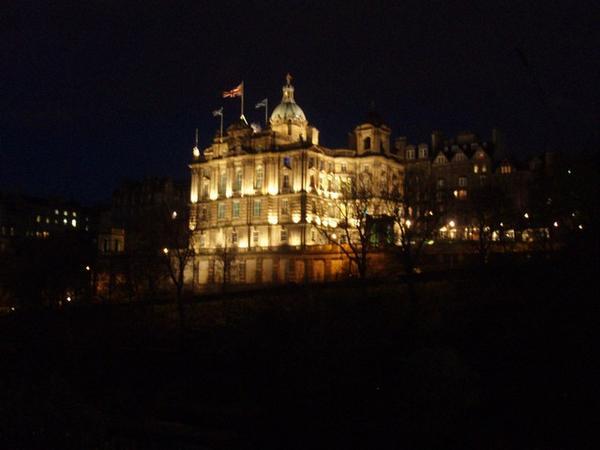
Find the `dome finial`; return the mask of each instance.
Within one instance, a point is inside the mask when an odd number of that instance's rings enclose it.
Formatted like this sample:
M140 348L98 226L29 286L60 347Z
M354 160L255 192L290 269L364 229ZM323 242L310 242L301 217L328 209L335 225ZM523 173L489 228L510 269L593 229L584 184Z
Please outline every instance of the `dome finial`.
M291 74L288 72L286 76L287 86L291 86L291 82L292 78Z

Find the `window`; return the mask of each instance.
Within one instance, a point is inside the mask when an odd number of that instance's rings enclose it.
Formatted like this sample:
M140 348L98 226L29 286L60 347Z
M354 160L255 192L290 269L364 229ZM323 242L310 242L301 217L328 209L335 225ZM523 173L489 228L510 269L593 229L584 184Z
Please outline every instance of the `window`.
M316 189L316 186L315 175L311 175L310 178L310 187L314 189L315 187Z
M473 171L476 175L479 171L479 169L478 165L474 165L473 167Z
M286 228L284 227L282 227L280 233L280 238L281 242L287 242L288 237L288 233Z
M202 207L200 215L200 220L202 221L206 221L208 219L207 212L207 207Z
M435 162L438 164L445 164L447 160L443 154L441 154L437 156Z
M484 165L482 165L481 170L482 173L486 173L487 171L487 167L484 163Z
M120 244L119 240L115 240L114 243L114 248L115 252L119 252L120 250Z
M286 199L282 199L281 204L281 214L284 215L289 215L289 201Z
M236 170L234 187L233 190L236 191L240 191L242 187L242 173L241 169L237 169L239 170Z
M221 220L225 218L226 209L226 205L223 203L219 203L218 206L217 210L217 214L218 220Z
M219 182L219 186L218 188L220 196L225 194L226 186L226 182L227 178L225 170L220 173Z
M465 176L462 176L458 177L458 186L461 187L466 187L467 185L467 178Z
M437 181L437 185L438 189L444 188L445 184L445 180L443 178L439 178Z
M501 168L501 174L510 174L512 170L510 165L502 165Z
M371 139L370 137L366 137L363 141L363 146L364 150L368 150L371 149Z
M328 165L328 171L330 172L334 172L334 164L330 162Z
M341 167L341 172L346 173L347 171L347 164L342 164Z
M259 232L257 230L253 230L252 235L253 244L256 245L258 245L259 239Z
M234 245L236 245L238 241L238 235L236 230L234 228L231 233L231 243Z
M315 159L314 157L310 157L309 160L309 168L311 168L315 167Z
M259 217L261 214L261 201L259 200L255 200L253 206L253 214L255 217Z
M286 167L291 169L292 165L292 158L288 156L285 156L283 159L283 165Z
M258 166L256 169L255 180L255 188L258 189L262 189L263 185L264 174L264 170L262 166Z
M284 174L283 177L283 188L285 189L289 189L290 185L289 179L289 175L288 174Z
M208 198L209 184L209 182L208 181L204 181L202 187L201 197L204 199Z
M422 158L427 158L428 150L426 147L423 147L419 148L419 158L424 159Z
M406 152L406 159L412 160L415 159L415 150L411 148L408 148Z
M239 218L240 216L240 202L238 201L234 201L232 207L232 214L233 218Z

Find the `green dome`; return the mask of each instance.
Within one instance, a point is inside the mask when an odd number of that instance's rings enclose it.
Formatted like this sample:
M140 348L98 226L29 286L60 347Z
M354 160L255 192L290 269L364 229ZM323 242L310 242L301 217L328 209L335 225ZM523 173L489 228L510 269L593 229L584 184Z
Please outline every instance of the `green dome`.
M306 117L303 111L294 99L294 88L290 83L291 78L288 74L287 83L282 89L283 93L282 101L272 112L270 119L270 123L278 123L292 121L306 121Z

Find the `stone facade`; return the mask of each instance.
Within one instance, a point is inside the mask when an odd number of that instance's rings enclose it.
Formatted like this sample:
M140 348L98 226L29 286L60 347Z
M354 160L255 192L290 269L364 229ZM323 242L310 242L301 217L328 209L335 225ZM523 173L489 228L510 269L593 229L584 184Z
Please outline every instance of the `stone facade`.
M360 173L369 172L372 184L400 182L404 169L390 145L390 129L378 120L369 120L355 128L351 141L351 149L332 149L320 146L318 130L309 125L301 108L295 103L293 87L289 80L283 88L282 102L271 113L269 128L256 132L242 120L230 126L223 137L217 136L210 147L201 152L195 149L195 160L191 163L190 226L196 256L190 276L196 288L221 282L229 271L228 281L235 283L266 283L334 280L350 272L347 259L318 232L315 225L330 224L334 229L336 221L335 202L339 197L342 184ZM230 270L223 270L222 252L232 248L236 255Z

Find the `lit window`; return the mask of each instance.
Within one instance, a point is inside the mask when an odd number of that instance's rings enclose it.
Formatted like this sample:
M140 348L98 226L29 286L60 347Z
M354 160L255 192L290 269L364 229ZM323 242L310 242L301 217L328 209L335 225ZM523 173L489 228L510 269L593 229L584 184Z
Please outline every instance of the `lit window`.
M233 218L239 218L240 216L240 205L239 201L234 201L232 207L232 212Z
M259 240L259 232L257 230L253 230L252 234L252 238L253 242L255 245L258 244Z
M217 209L217 216L219 220L221 220L225 218L226 209L226 205L223 203L219 203Z
M58 215L59 213L59 211L57 210L55 210L55 215Z
M66 216L68 215L68 212L67 211L63 211L63 215Z
M289 202L287 199L283 199L281 202L281 214L284 215L288 215L289 213Z
M72 227L77 227L77 221L76 219L72 219L71 222Z
M236 230L234 229L231 234L231 243L235 245L236 244L237 244L238 239L238 235Z
M224 195L226 190L226 179L227 181L226 172L224 171L220 173L219 184L218 191L219 189L219 194Z
M421 158L422 159L427 157L428 149L426 147L423 147L419 148L419 158Z
M474 165L473 167L473 171L476 175L478 173L479 169L478 165Z
M288 237L288 233L286 228L282 226L280 234L280 238L281 242L287 242Z
M482 165L481 169L482 173L486 173L487 171L487 167L486 165Z
M36 222L39 223L40 223L41 219L41 217L42 216L38 215L36 217Z
M253 206L253 214L255 217L259 217L261 214L261 201L259 200L255 200Z
M341 172L346 173L347 171L347 164L342 164L341 167Z
M258 166L256 169L255 182L255 187L256 189L260 189L263 187L264 171L262 166Z
M235 179L234 190L236 191L240 191L242 186L242 172L241 170L237 170L236 172Z

